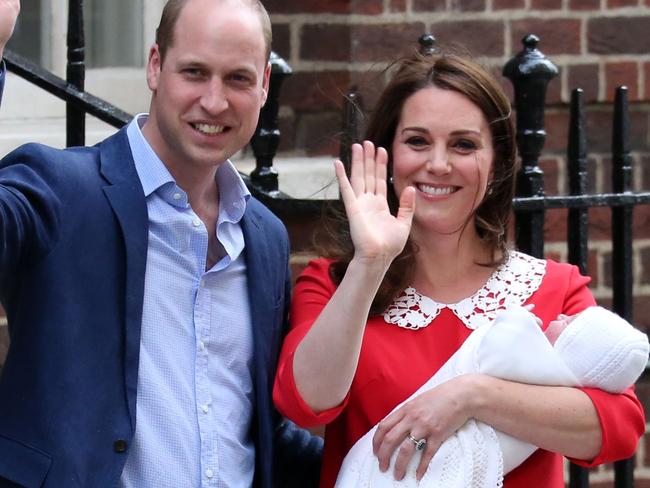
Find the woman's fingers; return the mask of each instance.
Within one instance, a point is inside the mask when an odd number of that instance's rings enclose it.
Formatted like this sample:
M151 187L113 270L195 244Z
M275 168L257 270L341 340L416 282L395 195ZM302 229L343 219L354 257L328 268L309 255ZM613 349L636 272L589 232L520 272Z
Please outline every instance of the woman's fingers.
M397 219L401 221L409 226L411 225L415 210L415 196L416 198L415 188L409 186L403 190L400 196L399 208L397 215Z
M362 144L354 143L351 148L351 169L350 182L356 196L366 193L375 194L385 196L387 189L386 179L387 177L387 166L388 156L385 148L376 148L372 142L364 140Z
M388 158L387 151L382 147L378 147L376 154L376 165L375 169L376 185L376 190L375 190L378 195L387 196L387 164Z
M437 451L440 445L435 445L432 441L430 442L428 441L425 449L423 453L419 464L416 471L416 477L418 481L421 481L425 474L433 457Z
M376 153L374 144L369 141L363 141L364 162L365 178L365 191L369 193L375 193L376 185Z
M351 148L351 167L350 182L355 195L360 195L365 191L364 164L364 153L363 148L360 144L354 143Z
M397 453L394 468L394 473L393 473L395 480L401 481L404 477L406 473L406 469L413 455L415 454L416 450L414 442L407 436L401 444Z
M338 181L340 194L345 206L347 206L355 197L355 193L347 177L344 165L339 159L334 162L335 169L335 173Z

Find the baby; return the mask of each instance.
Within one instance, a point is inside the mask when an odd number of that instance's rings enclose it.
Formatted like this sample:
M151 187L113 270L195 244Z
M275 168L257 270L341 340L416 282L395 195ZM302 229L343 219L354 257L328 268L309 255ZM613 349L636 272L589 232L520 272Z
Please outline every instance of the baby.
M619 393L633 384L643 371L647 363L649 350L648 337L617 315L600 307L590 307L573 316L560 315L543 333L538 319L527 308L516 306L500 312L492 322L476 330L434 376L396 409L414 397L458 375L473 373L480 373L518 382L543 385L595 387L612 393ZM486 424L471 419L443 443L431 462L422 480L418 483L415 473L421 454L418 450L410 461L405 478L399 482L393 479L392 469L382 473L372 450L372 440L376 426L355 444L345 458L336 483L336 488L369 487L415 487L478 488L502 486L503 476L518 466L535 451L537 447L498 431ZM396 453L391 461L391 469L395 461Z

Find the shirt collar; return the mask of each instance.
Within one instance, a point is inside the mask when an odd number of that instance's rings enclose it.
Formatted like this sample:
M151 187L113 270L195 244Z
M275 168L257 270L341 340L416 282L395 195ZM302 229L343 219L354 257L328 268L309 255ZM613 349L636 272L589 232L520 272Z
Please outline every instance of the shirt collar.
M177 185L173 177L142 134L141 128L148 118L148 114L144 113L135 116L127 128L127 134L136 170L142 185L145 197L147 197L160 189L161 196L174 205L185 205L187 201L186 194L182 192L183 198L178 199ZM228 159L218 168L215 178L220 195L219 221L239 222L245 212L246 204L250 197L250 193L235 167ZM168 192L170 198L164 198Z

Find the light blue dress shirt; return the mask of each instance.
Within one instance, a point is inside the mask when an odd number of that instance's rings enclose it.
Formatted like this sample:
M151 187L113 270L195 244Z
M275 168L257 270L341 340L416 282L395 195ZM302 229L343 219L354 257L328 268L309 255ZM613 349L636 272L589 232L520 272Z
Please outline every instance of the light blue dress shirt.
M255 462L254 446L250 430L254 399L252 379L253 343L244 255L244 241L240 222L250 195L234 167L227 161L219 167L216 177L220 198L216 235L227 254L206 273L208 238L206 227L191 208L187 195L175 182L172 176L144 138L140 129L146 120L146 114L139 114L129 126L127 132L136 168L145 194L149 217L149 233L140 352L135 435L121 479L121 486L130 488L193 487L251 487Z

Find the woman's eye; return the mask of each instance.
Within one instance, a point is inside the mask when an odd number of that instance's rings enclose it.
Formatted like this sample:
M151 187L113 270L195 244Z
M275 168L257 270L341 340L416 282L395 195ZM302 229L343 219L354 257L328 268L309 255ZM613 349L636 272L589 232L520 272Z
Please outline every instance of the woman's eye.
M418 147L422 147L427 145L428 143L424 138L420 137L411 137L406 140L406 144L411 146Z
M463 140L459 140L454 143L454 148L455 148L461 152L463 152L467 153L475 151L477 148L477 144L470 140L461 139Z

